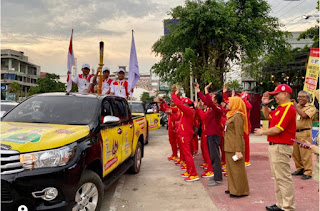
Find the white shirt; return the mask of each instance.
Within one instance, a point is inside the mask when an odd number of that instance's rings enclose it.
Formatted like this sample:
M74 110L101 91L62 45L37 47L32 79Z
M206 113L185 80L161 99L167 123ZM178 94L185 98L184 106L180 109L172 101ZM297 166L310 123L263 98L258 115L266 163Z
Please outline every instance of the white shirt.
M113 83L111 85L111 92L114 93L115 96L123 97L123 98L127 99L127 92L128 86L128 82L124 80L118 81L120 80L115 80L117 81L113 81Z
M73 82L77 84L78 86L78 92L82 94L86 93L87 90L89 86L90 82L90 81L93 76L91 75L84 76L83 74L81 74L77 75L74 79L73 77Z
M108 77L108 78L103 80L102 87L102 94L106 94L109 90L113 81L112 79ZM96 80L96 84L99 84L99 77L97 77ZM93 83L93 76L90 81L90 83Z

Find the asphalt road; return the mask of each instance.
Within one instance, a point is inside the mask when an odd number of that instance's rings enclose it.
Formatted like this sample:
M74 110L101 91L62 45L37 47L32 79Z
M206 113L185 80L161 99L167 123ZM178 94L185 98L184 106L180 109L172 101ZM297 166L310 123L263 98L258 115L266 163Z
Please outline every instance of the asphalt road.
M145 155L143 159L140 173L136 175L125 174L113 185L109 189L105 191L104 201L101 210L106 211L151 211L158 211L173 210L178 211L182 210L205 211L212 211L217 210L204 186L199 181L193 182L185 182L180 175L183 171L171 161L170 163L167 158L170 154L170 148L168 140L167 131L163 126L161 129L150 132L149 144L145 146Z

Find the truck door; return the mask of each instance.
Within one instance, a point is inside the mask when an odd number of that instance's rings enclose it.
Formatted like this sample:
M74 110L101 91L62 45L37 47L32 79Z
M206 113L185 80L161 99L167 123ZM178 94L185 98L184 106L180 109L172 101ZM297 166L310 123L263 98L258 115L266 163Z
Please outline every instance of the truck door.
M103 176L105 176L118 166L120 162L121 157L121 153L119 153L119 144L121 141L121 137L117 132L120 127L120 121L119 123L109 124L101 124L101 134L103 145ZM109 99L107 99L102 102L101 110L101 123L103 123L103 120L105 116L114 116L116 115L112 105L112 101Z
M146 111L146 118L148 122L148 127L150 131L152 130L159 129L160 127L160 115L158 106L156 102L155 102L148 104Z
M125 100L119 99L115 99L115 104L118 111L119 118L121 119L120 127L117 132L119 133L120 131L121 139L121 145L119 145L119 149L121 152L121 162L125 161L130 155L132 150L133 134L133 122L131 116L130 110L128 104Z

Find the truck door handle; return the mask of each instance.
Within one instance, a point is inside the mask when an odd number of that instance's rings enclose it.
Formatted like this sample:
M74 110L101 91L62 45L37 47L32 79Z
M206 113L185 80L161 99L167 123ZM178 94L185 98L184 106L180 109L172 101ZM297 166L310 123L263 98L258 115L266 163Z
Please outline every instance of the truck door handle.
M130 128L134 127L133 126L133 124L130 124Z
M123 133L121 132L123 131L119 128L117 132L119 134Z

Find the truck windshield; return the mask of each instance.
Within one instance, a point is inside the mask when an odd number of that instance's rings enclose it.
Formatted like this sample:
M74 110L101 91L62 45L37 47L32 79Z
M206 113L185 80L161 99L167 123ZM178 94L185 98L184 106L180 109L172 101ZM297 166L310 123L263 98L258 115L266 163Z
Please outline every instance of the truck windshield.
M1 121L12 122L44 123L53 124L83 125L87 125L93 120L96 110L98 103L98 99L94 98L90 98L71 96L36 96L30 98L16 106L14 109L1 119Z
M132 106L132 113L145 113L144 103L143 105L143 103L134 103L133 101Z

